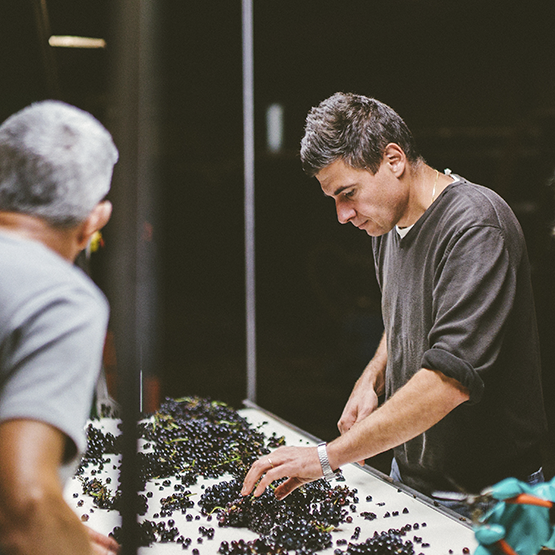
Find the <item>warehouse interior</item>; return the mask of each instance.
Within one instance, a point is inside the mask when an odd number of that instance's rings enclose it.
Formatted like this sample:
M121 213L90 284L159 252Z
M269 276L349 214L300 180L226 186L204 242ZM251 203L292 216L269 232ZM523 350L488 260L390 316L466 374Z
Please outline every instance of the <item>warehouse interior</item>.
M544 392L551 430L546 446L546 477L555 475L555 457L551 449L555 424L555 246L552 239L555 222L555 74L552 70L555 53L555 12L551 0L491 1L390 0L387 4L354 0L328 2L271 0L254 4L253 31L254 66L257 404L325 441L336 436L336 423L353 385L377 345L381 332L379 298L367 235L337 222L332 201L324 198L316 182L303 175L297 153L307 110L338 89L377 97L397 110L409 125L428 164L441 170L446 168L497 191L510 203L524 229L531 261L542 350ZM89 259L91 275L109 297L116 315L122 302L113 284L126 260L121 231L132 219L142 231L140 248L146 252L148 287L140 292L149 316L138 335L146 353L143 396L148 409L164 396L200 395L240 406L246 395L245 233L244 226L242 34L241 2L210 0L195 4L164 0L141 10L149 47L140 63L139 90L122 92L121 42L122 16L110 0L28 0L1 4L0 61L0 121L35 100L56 97L89 111L110 129L118 127L121 106L128 102L140 106L148 156L139 178L148 182L148 212L129 216L134 204L125 202L125 164L116 171L113 187L114 219L104 231L104 247ZM49 47L47 35L102 38L106 44L97 48ZM119 354L114 340L105 361L108 378L117 381ZM278 137L271 134L271 117L278 117ZM387 456L374 461L378 468L387 466Z

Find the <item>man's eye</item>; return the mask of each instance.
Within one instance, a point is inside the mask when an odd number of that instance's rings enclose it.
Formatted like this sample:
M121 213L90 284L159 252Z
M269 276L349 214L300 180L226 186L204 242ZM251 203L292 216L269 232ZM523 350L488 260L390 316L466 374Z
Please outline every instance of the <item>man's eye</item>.
M350 198L354 196L354 189L352 189L350 190L343 193L343 194L345 198Z

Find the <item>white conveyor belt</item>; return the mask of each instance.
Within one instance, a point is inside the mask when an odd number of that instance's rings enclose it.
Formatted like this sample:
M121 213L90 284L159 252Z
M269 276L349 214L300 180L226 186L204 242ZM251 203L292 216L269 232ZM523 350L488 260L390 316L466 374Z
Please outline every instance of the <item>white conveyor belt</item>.
M367 466L363 468L353 464L341 468L346 481L337 483L358 489L359 502L355 512L351 512L353 521L332 532L333 546L321 552L331 555L338 546L344 550L346 546L336 544L339 539L350 540L356 526L361 527L360 537L354 543L363 542L374 534L394 528L399 529L408 524L413 527L402 539L412 541L416 555L461 555L474 552L477 545L471 526L454 512L434 505L433 501L418 493L394 482L388 477ZM195 506L186 512L194 517L190 522L180 511L175 511L171 517L154 518L154 514L159 508L161 499L173 494L175 479L170 479L170 485L164 485L164 479L149 482L145 493L152 492L152 497L148 499L149 511L138 520L146 519L156 521L173 519L181 534L186 538L191 538L191 543L186 552L177 542L159 543L138 549L140 555L160 555L192 552L196 547L201 555L216 555L221 542L243 539L247 541L259 536L245 528L218 527L217 519L203 516L197 503L205 488L229 477L217 480L199 478L198 484L185 488L191 491ZM120 522L119 512L96 508L90 497L82 494L81 481L76 476L68 484L65 491L65 497L68 503L88 526L104 534L110 533ZM279 436L285 436L287 445L316 445L317 439L258 407L246 402L247 407L237 411L255 426L264 423L261 429L268 437L274 432ZM109 475L116 489L117 485L117 470L120 456L110 455L110 462L101 470L92 466L85 470L85 476L90 477L92 473L104 482ZM117 434L117 420L103 419L97 423L106 430ZM214 528L214 539L204 538L199 542L201 526ZM370 521L360 516L361 512L373 512L377 517ZM367 501L369 495L373 500Z

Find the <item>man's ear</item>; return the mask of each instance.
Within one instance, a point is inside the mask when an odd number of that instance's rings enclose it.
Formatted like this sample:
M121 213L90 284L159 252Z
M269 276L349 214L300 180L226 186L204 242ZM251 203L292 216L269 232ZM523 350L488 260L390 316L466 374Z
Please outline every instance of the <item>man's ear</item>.
M395 143L390 143L385 147L384 152L383 159L395 176L399 178L403 175L407 165L407 159L405 154L401 147Z
M103 228L108 222L111 216L112 210L112 206L111 202L104 200L97 204L91 212L86 220L81 224L77 239L80 250L84 250L93 234Z

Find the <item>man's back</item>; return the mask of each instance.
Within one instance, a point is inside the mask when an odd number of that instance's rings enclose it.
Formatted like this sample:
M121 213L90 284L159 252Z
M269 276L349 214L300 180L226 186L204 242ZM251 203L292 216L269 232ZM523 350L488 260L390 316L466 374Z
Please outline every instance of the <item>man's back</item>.
M102 294L85 274L55 253L39 243L0 233L0 359L0 421L16 418L34 419L48 423L64 432L75 443L70 452L81 451L85 448L83 427L91 406L91 396L101 365L101 346L104 337L108 313L107 302Z

